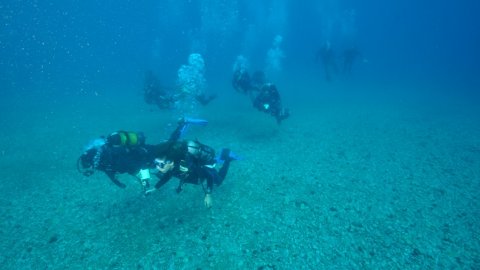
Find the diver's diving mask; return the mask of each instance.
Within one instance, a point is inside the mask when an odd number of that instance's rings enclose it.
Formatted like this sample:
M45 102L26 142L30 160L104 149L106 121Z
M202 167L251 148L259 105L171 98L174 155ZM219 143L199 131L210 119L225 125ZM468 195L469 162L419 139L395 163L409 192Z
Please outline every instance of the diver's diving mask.
M162 169L168 164L172 162L165 159L162 159L156 158L154 162L155 166L159 169Z

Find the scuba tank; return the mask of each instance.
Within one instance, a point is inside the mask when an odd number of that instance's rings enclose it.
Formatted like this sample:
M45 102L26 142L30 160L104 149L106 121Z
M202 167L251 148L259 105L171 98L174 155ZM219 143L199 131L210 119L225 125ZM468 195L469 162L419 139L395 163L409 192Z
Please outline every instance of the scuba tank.
M139 132L137 132L118 131L109 135L106 139L107 144L113 146L140 146L145 144L145 137L143 133Z
M204 164L214 164L215 162L215 153L214 149L197 141L188 141L187 144L188 153L194 157L195 159L200 161Z

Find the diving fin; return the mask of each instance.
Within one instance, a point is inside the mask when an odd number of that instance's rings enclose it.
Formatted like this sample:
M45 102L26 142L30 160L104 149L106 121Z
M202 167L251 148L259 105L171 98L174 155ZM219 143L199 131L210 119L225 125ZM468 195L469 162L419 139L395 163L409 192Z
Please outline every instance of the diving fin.
M204 126L208 124L208 121L203 119L198 119L194 118L184 117L183 119L183 123L188 124L192 124Z
M228 160L230 161L235 160L241 160L242 158L236 154L231 151L230 149L226 148L225 148L221 150L221 152L220 156L216 157L216 160L221 163L222 163Z
M174 142L175 141L177 140L185 133L187 129L190 124L204 126L208 125L208 121L203 119L199 119L186 117L183 117L179 119L177 129L171 137L170 141L172 141L172 137Z

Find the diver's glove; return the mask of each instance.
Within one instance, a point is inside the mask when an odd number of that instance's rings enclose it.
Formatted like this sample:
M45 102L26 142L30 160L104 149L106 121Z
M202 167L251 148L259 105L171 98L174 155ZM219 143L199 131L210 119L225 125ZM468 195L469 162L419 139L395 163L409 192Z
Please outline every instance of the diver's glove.
M147 196L156 191L158 189L154 188L153 188L146 190L144 193L145 196Z

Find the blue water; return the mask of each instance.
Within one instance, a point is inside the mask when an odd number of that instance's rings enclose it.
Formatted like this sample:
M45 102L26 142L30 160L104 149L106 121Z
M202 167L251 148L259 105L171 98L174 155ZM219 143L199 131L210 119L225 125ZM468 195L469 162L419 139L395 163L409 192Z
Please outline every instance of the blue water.
M480 155L480 33L479 4L472 1L365 1L317 0L155 1L8 1L0 2L0 123L3 133L0 154L0 260L3 269L308 269L480 269L479 211ZM87 141L120 129L144 131L150 144L167 138L177 118L186 112L179 109L161 110L144 102L142 95L145 73L152 70L166 89L179 89L179 71L193 52L201 55L204 62L202 91L219 95L210 105L189 110L190 116L209 119L207 128L189 130L188 136L217 148L229 146L244 159L233 164L226 181L217 192L213 209L205 209L197 186L177 196L172 191L174 184L149 199L141 196L136 182L124 175L128 188L120 191L102 174L86 180L73 166ZM247 98L234 90L231 84L234 64L239 54L247 58L249 71L264 70L270 82L275 83L292 115L279 126L273 118L254 109ZM339 70L327 80L322 62L315 55L328 42ZM343 72L344 50L355 46L359 52L349 72Z

